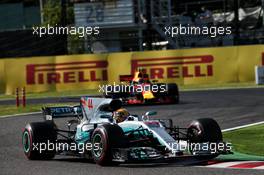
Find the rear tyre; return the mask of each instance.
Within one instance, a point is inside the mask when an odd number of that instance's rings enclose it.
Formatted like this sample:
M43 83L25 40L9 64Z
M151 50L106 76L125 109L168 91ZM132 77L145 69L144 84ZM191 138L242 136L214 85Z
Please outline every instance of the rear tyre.
M179 102L179 92L177 84L173 83L169 83L168 85L167 83L168 93L168 94L172 100L172 103L178 104Z
M42 160L51 159L55 156L56 152L54 144L55 144L57 137L57 136L54 123L49 121L44 121L46 122L36 122L27 124L25 128L24 129L22 136L22 142L24 153L29 160ZM48 150L48 145L53 145L54 149L52 149ZM49 147L52 148L51 146Z
M113 165L112 158L113 160L112 149L115 148L121 148L125 146L126 144L126 139L123 131L122 128L115 124L103 124L105 125L98 126L94 131L92 135L92 146L93 144L92 152L92 156L96 164L103 166L112 165Z
M148 102L145 98L144 100L144 98L142 94L143 93L139 93L135 95L137 100L141 101L142 104L144 104Z

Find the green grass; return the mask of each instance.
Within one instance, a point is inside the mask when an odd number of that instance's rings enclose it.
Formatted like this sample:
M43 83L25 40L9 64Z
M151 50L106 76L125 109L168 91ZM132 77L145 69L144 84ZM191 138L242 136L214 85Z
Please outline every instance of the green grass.
M234 151L247 154L262 156L264 156L264 124L260 124L262 125L258 125L241 129L233 131L223 133L224 139L224 140L232 143L233 147L233 151Z
M32 104L28 105L24 108L22 107L18 107L18 108L14 105L0 105L0 119L1 117L1 116L8 115L19 114L23 113L36 112L40 112L42 107L47 106L51 107L54 106L59 106L72 105L76 105L76 103L53 103L49 104L44 104L46 105L40 104Z

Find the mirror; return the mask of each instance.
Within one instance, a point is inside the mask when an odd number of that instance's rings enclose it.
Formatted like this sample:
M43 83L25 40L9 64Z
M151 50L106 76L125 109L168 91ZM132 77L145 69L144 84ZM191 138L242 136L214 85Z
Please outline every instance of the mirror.
M74 124L79 124L79 120L73 119L74 120L70 120L67 122L68 130L71 131L71 126ZM69 135L70 137L70 132Z
M74 119L73 120L69 120L67 123L68 126L71 126L73 124L79 124L79 121Z
M75 115L76 115L79 120L81 120L83 118L82 107L79 105L75 106L73 106L73 110Z
M77 114L81 114L82 113L82 109L81 106L77 105L79 106L73 106L74 113Z
M157 112L155 111L149 111L145 113L145 116L152 116L157 115Z
M150 118L149 117L157 114L157 112L155 111L149 111L145 113L146 114L142 116L142 120L145 121L149 120Z

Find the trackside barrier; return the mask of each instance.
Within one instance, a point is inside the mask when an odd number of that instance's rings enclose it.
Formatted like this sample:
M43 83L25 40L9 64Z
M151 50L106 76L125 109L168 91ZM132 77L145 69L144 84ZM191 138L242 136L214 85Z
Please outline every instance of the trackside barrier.
M19 91L21 90L22 94L21 92L22 96L22 100L21 98L22 102L22 106L25 107L26 107L26 89L24 86L22 89L18 88L16 88L16 93L15 91L16 99L16 106L19 107L20 105L20 95Z
M157 80L161 82L171 83L175 82L181 85L217 84L233 82L247 82L256 80L254 70L256 66L264 65L264 45L253 45L251 46L240 46L212 48L188 49L160 51L132 52L122 53L73 55L65 56L57 56L5 59L0 59L0 93L14 94L16 87L25 87L28 92L61 91L69 90L98 89L99 85L119 83L119 76L133 73L136 69L141 68L147 72L152 80Z
M26 107L26 89L24 86L22 89L22 101L23 107Z
M19 88L16 88L16 106L19 107L20 105L19 92Z

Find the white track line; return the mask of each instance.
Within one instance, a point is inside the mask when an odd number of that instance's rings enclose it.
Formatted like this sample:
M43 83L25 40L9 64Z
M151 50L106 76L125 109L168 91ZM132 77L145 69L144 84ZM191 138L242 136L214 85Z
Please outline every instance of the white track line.
M232 131L235 130L244 128L257 125L262 124L264 124L264 121L260 121L262 122L258 122L245 125L235 127L222 130L222 132Z
M32 115L36 114L40 114L43 112L32 112L30 113L26 113L16 114L8 115L0 116L0 120L2 118L14 117L19 116Z
M253 168L255 169L263 169L264 171L264 166L260 166L258 167Z

